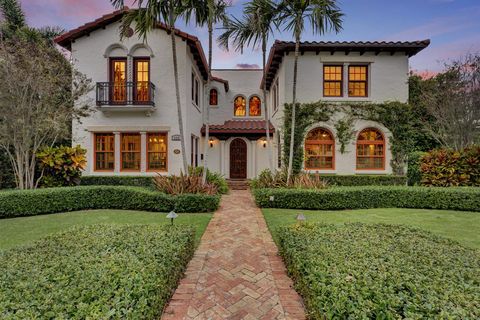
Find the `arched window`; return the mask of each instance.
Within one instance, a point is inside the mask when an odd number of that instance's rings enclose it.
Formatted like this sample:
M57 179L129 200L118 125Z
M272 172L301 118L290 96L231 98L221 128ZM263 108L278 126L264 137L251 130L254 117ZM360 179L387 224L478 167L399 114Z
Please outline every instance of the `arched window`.
M357 169L379 169L383 170L385 161L385 142L383 134L379 130L372 128L369 128L362 130L358 137L357 144Z
M234 116L246 116L246 99L242 96L237 96L234 101Z
M305 142L305 169L309 170L322 169L334 169L334 162L335 148L333 135L327 130L322 128L317 128L312 130L307 134Z
M210 91L209 104L213 106L217 106L218 104L218 91L215 89L211 89Z
M261 101L259 97L257 96L252 96L249 101L249 115L252 116L261 116Z

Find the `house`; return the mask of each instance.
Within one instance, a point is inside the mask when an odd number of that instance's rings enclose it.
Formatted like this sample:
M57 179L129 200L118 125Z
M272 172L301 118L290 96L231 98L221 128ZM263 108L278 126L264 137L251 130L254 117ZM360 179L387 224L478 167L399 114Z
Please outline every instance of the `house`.
M125 10L119 10L70 31L56 39L57 44L70 51L76 68L96 84L96 89L84 98L96 103L96 113L73 123L73 143L87 148L88 160L85 175L151 175L157 173L176 174L183 170L177 112L170 37L162 24L152 31L145 42L131 30L121 39L119 29ZM294 42L275 41L270 51L265 80L261 70L213 70L211 87L207 86L208 68L203 48L197 37L176 29L180 92L186 148L191 166L201 166L205 145L205 109L210 109L210 138L208 142L208 168L234 179L252 178L269 166L266 129L269 124L275 166L281 166L282 127L284 104L292 101ZM335 102L373 102L394 101L406 102L408 98L408 59L429 45L429 40L409 42L303 42L300 47L298 90L298 102L330 101ZM355 137L342 154L339 149L334 123L335 119L311 125L304 139L305 158L303 170L331 174L391 174L390 132L380 124L367 121L354 121ZM261 88L264 84L267 89L270 121L265 121L265 105Z

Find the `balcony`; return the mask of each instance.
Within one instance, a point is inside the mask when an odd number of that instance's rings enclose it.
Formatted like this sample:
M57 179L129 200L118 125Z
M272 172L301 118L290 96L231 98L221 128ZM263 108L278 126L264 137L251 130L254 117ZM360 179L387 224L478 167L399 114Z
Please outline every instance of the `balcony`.
M144 111L148 116L155 109L155 102L154 98L155 88L154 84L150 82L125 82L121 83L117 82L98 82L96 86L96 103L98 108L105 112L116 111Z

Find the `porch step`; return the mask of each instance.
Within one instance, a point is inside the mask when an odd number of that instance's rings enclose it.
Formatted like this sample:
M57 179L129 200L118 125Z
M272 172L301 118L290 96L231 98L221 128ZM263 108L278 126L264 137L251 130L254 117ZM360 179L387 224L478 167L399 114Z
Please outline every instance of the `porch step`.
M248 190L250 187L250 181L246 179L227 179L227 183L229 187L230 190Z

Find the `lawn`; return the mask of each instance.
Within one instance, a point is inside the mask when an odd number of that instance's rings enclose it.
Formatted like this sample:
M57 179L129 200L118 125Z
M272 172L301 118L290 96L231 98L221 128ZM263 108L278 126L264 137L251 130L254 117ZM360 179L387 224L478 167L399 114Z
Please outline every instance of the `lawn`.
M47 235L63 231L74 226L82 226L100 224L115 224L119 225L136 224L157 225L171 223L164 213L157 213L137 211L113 210L92 210L90 211L82 211L45 215L5 219L0 219L0 250L7 249L26 244L39 239ZM191 225L195 227L197 244L212 216L211 214L179 214L179 217L175 220L175 224Z
M269 227L275 239L277 239L275 232L277 227L294 223L297 214L302 213L306 216L307 221L339 224L350 222L376 223L397 224L412 226L426 230L438 235L455 240L466 246L473 248L480 248L480 213L439 210L407 209L401 209L394 208L390 209L373 209L359 210L337 211L312 211L298 210L276 209L262 209Z

